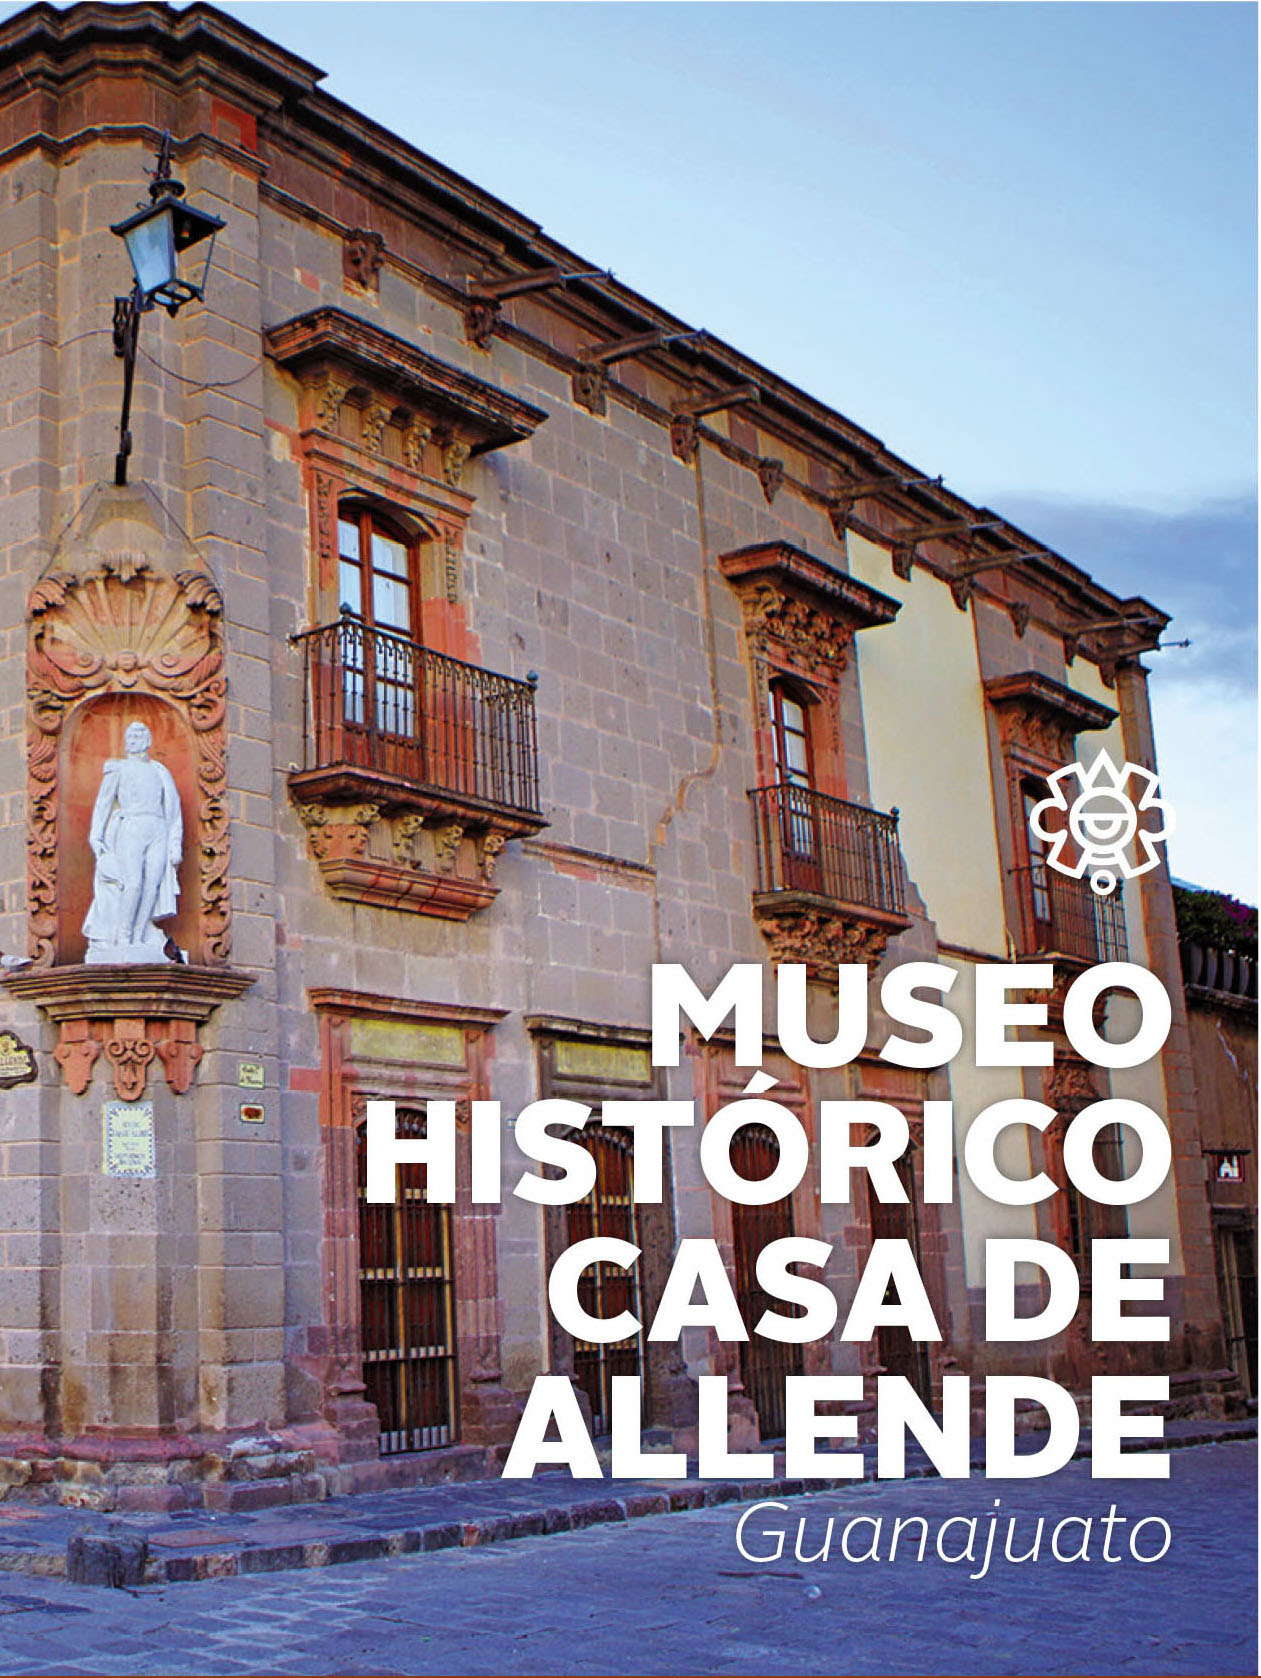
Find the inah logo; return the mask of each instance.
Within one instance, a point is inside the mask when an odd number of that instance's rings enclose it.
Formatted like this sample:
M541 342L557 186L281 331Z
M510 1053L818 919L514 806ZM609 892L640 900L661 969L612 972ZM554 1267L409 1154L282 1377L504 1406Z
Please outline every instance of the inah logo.
M1114 890L1119 876L1132 879L1159 865L1156 843L1166 838L1174 825L1174 811L1158 796L1159 780L1153 772L1128 761L1119 770L1105 749L1101 750L1089 770L1078 761L1048 776L1051 796L1036 804L1029 813L1030 832L1050 847L1044 861L1059 872L1080 880L1089 868L1091 888L1097 895L1106 896ZM1160 826L1140 825L1140 815L1154 811ZM1065 859L1064 852L1071 838L1078 852L1076 861ZM1126 788L1132 780L1141 793L1136 802ZM1046 825L1053 814L1066 820L1054 829ZM1068 787L1075 778L1081 789L1070 800ZM1132 860L1127 848L1136 842L1140 855Z

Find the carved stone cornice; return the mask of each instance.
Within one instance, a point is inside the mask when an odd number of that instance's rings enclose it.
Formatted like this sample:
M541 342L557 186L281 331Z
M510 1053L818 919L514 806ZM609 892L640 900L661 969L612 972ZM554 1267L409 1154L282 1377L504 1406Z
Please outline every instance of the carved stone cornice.
M902 603L874 589L834 565L784 541L753 545L719 555L718 566L724 576L737 590L763 581L783 592L791 592L848 623L855 630L894 622Z
M876 964L883 955L890 939L910 927L910 918L871 907L823 899L806 892L755 893L753 900L754 917L770 948L770 958L773 964L806 964L810 977L823 982L834 981L836 966L848 963Z
M1072 761L1077 734L1108 727L1117 718L1115 710L1037 672L1029 671L987 680L984 684L986 696L997 716L1004 753L1014 749L1054 767Z
M548 417L542 410L422 350L404 338L335 307L325 306L272 327L263 334L270 358L309 384L328 377L380 399L392 398L394 403L443 427L474 455L524 440Z
M1044 1102L1055 1109L1056 1118L1048 1128L1050 1135L1060 1134L1074 1116L1103 1097L1095 1079L1095 1075L1088 1063L1066 1052L1064 1044L1056 1044L1056 1059L1054 1065L1043 1074Z

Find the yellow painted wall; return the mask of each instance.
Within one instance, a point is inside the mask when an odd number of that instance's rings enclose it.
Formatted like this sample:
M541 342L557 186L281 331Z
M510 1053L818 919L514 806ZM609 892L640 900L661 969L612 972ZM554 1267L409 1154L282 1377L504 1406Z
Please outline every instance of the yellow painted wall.
M1180 1273L1183 1268L1175 1190L1171 1173L1162 1189L1147 1200L1128 1209L1129 1233L1139 1237L1169 1236L1171 1244L1170 1273ZM1139 1101L1164 1117L1166 1110L1166 1092L1160 1058L1138 1067L1111 1071L1109 1078L1112 1095ZM1146 967L1150 964L1141 911L1140 881L1125 882L1125 910L1130 962ZM1116 710L1117 693L1104 684L1094 663L1080 658L1068 669L1067 683L1075 690ZM1089 765L1099 749L1106 749L1118 767L1126 761L1126 755L1119 718L1109 728L1078 736L1078 749L1083 761ZM1109 1004L1108 1035L1121 1042L1134 1034L1138 1019L1138 1006L1131 998L1114 997ZM1138 1146L1126 1132L1126 1155Z
M902 846L910 874L920 891L942 940L999 955L1005 950L1005 931L984 709L971 614L958 611L946 586L921 569L906 584L893 577L888 551L850 532L848 546L852 575L904 601L896 625L856 636L872 800L877 809L900 808Z
M956 969L960 975L946 1001L963 1025L963 1046L948 1068L954 1109L954 1130L967 1286L979 1288L984 1285L984 1243L987 1238L1037 1238L1036 1208L1002 1206L977 1191L962 1165L964 1138L973 1119L987 1106L1002 1100L1024 1097L1021 1068L978 1068L975 1064L975 1001L974 964L944 957L941 962ZM1000 1136L995 1152L999 1168L1013 1179L1032 1175L1028 1131L1013 1125Z

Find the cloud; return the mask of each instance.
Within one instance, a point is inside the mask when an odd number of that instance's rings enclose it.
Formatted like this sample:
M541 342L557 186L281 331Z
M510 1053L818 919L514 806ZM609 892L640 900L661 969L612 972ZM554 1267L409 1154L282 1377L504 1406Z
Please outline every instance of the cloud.
M1146 656L1162 788L1177 812L1177 828L1169 843L1170 866L1180 877L1257 902L1256 808L1257 509L1251 498L1221 499L1176 512L1029 496L1003 498L1003 512L1122 597L1139 594L1175 615L1166 639L1192 638L1190 649L1169 649Z
M1030 496L1003 497L1003 513L1040 540L1044 540L1121 597L1138 593L1174 616L1166 639L1192 638L1191 649L1170 649L1150 657L1154 686L1208 680L1255 692L1257 645L1257 510L1255 500L1243 496L1219 499L1176 512Z

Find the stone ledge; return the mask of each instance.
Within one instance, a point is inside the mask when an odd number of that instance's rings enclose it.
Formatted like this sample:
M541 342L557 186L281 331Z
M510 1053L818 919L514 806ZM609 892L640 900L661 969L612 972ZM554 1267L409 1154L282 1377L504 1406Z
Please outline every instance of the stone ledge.
M88 1088L96 1061L103 1053L112 1070L115 1090L121 1100L132 1103L144 1095L150 1064L157 1058L175 1095L189 1090L204 1051L197 1040L197 1027L205 1023L222 1003L241 997L255 982L252 975L228 968L157 963L120 966L101 964L48 967L15 974L3 980L10 994L34 1003L59 1025L59 1040L53 1055L71 1092L81 1096Z
M181 1519L132 1516L101 1526L99 1515L56 1509L24 1511L19 1532L4 1531L0 1516L0 1570L109 1585L133 1578L141 1557L143 1583L172 1583L328 1566L488 1544L724 1505L847 1489L875 1478L875 1451L866 1447L863 1477L775 1478L752 1481L613 1481L592 1489L558 1472L545 1472L527 1482L478 1482L363 1495L258 1515L190 1513ZM1163 1451L1255 1440L1256 1418L1238 1422L1173 1422L1163 1439L1134 1440L1134 1450ZM934 1478L934 1470L923 1453L911 1448L905 1479ZM70 1552L91 1559L92 1580L83 1577ZM1073 1459L1087 1459L1092 1445L1084 1430ZM978 1445L972 1466L983 1467L983 1451Z
M33 1002L57 1022L74 1019L112 1019L120 1016L169 1019L178 1018L204 1023L223 1002L239 997L255 983L254 976L235 969L168 963L122 965L78 964L25 971L6 977L2 982L13 995Z

